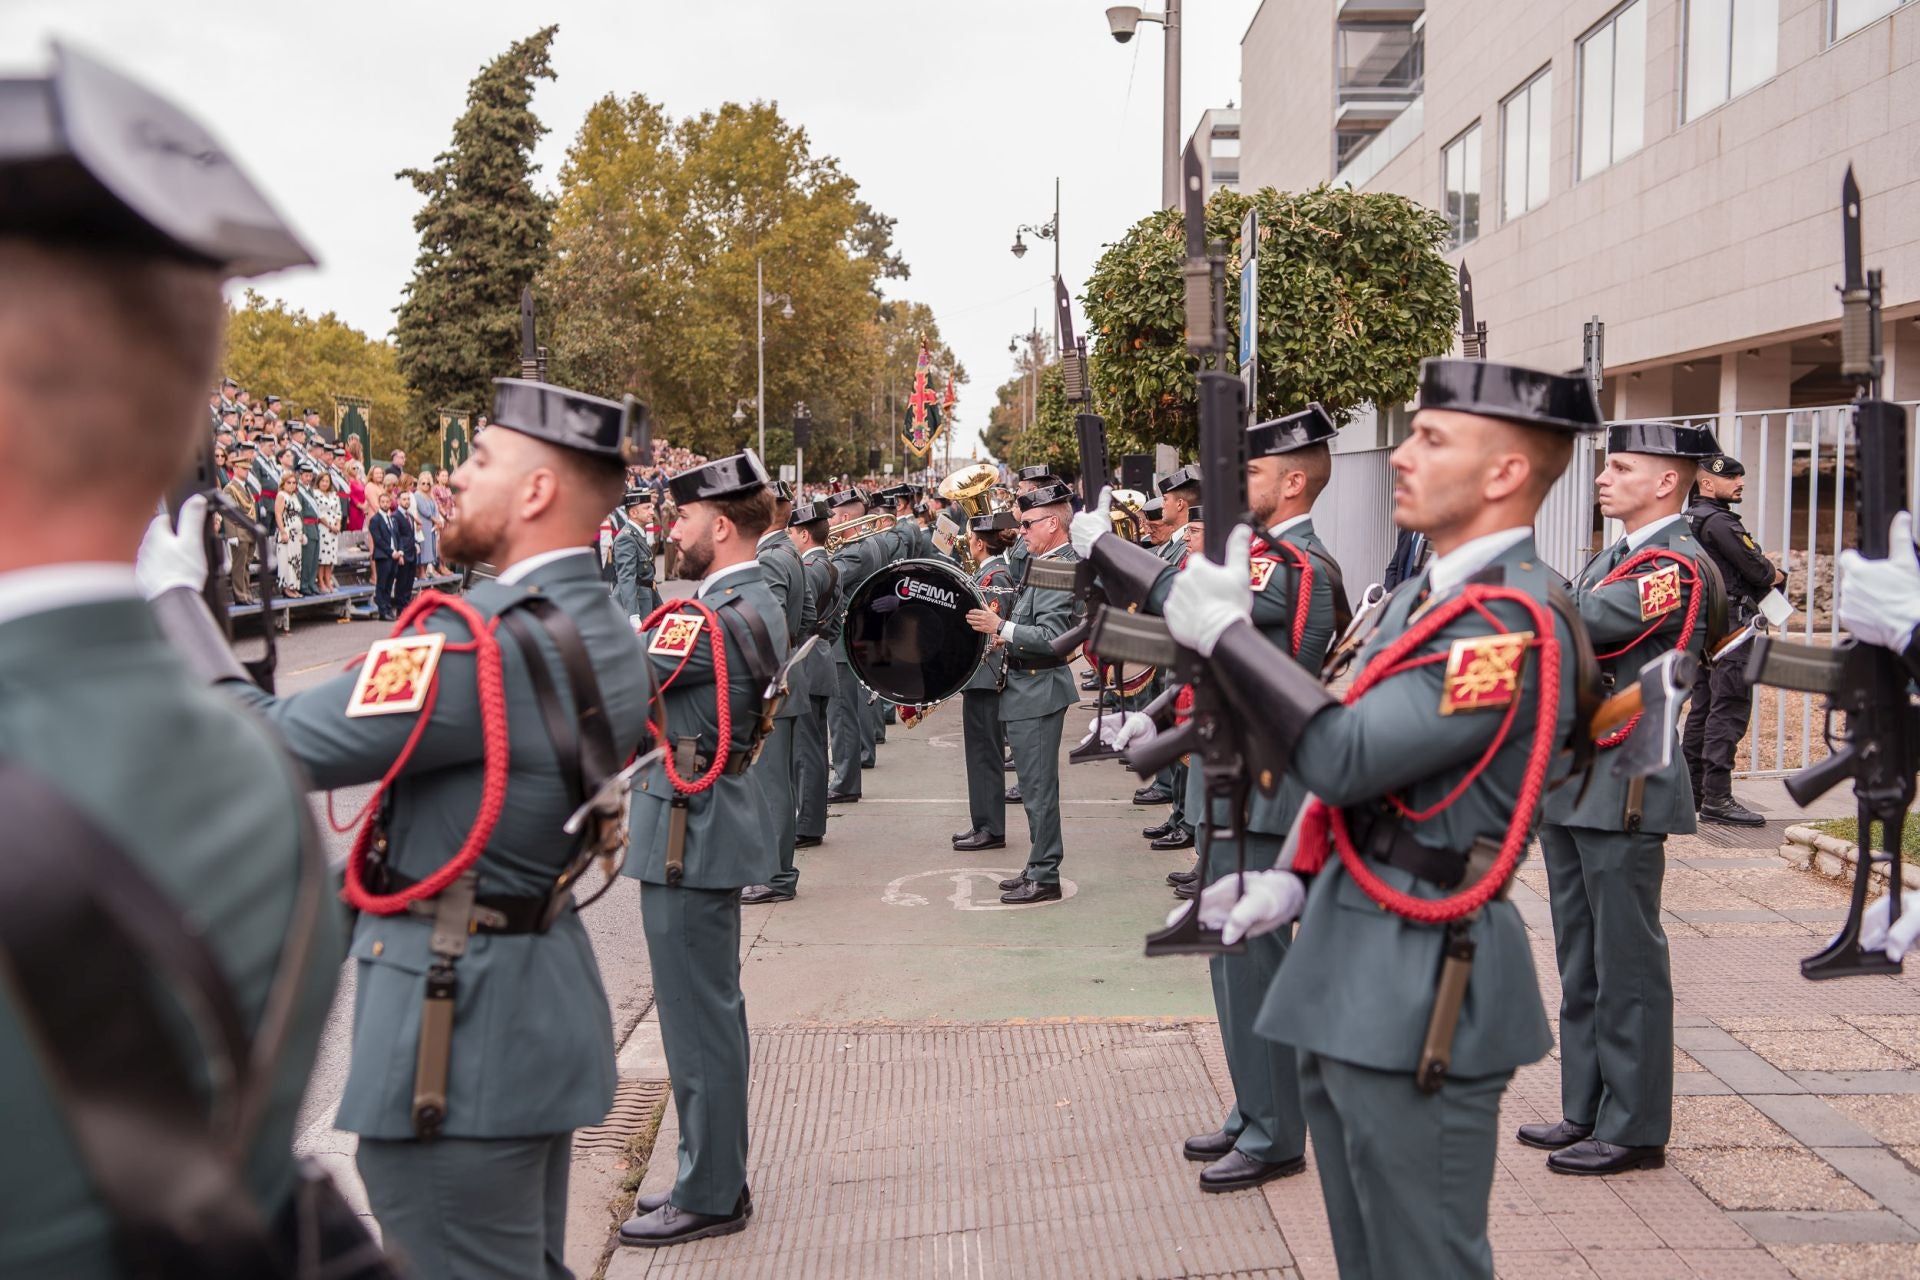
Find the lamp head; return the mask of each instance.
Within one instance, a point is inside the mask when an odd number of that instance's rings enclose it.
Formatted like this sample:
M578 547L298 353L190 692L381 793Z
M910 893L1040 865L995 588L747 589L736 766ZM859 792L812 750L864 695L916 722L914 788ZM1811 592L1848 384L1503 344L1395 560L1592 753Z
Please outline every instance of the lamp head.
M1140 6L1126 5L1118 5L1107 8L1106 13L1111 35L1120 44L1129 43L1135 34L1142 12Z
M1021 234L1017 232L1015 241L1011 247L1012 254L1018 259L1023 258L1027 248Z

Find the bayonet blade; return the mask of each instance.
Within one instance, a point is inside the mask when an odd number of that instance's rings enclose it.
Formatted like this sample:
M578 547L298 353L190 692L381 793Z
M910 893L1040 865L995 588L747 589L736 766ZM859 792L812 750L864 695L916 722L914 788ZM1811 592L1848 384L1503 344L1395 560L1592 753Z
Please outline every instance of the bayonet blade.
M1864 290L1866 286L1863 264L1861 220L1861 194L1850 164L1843 178L1842 190L1844 291Z
M1200 158L1190 140L1183 154L1182 163L1186 257L1189 261L1205 259L1207 250L1204 177Z
M1472 290L1472 282L1469 270L1463 259L1458 268L1458 284L1463 350L1469 349L1476 334Z
M1056 275L1055 280L1057 327L1057 334L1059 350L1063 355L1072 352L1076 349L1070 296L1062 278Z
M530 365L538 359L538 350L536 338L534 302L530 287L523 289L520 302L522 358L523 365Z

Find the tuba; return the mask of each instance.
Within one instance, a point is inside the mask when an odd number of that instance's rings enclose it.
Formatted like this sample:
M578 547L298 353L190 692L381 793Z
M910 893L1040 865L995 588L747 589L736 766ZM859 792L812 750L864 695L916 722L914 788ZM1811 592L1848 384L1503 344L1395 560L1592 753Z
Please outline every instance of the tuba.
M954 555L971 574L979 567L973 563L966 536L967 525L972 518L1006 509L1011 503L1011 494L998 481L998 470L992 463L979 463L956 470L943 479L937 487L938 496L959 508L965 515L960 521L960 536L955 540Z

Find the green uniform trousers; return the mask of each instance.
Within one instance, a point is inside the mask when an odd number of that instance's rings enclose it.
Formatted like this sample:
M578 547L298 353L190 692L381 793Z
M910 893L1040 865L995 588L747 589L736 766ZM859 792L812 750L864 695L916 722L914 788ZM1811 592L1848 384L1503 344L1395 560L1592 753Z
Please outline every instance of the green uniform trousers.
M884 744L886 740L886 727L893 709L891 704L884 699L877 699L865 704L866 717L871 730L867 760L870 765L876 759L871 750L872 745Z
M1235 1147L1246 1156L1272 1164L1299 1158L1306 1148L1306 1123L1301 1104L1296 1050L1257 1034L1253 1025L1289 948L1294 929L1290 926L1248 939L1244 954L1210 956L1209 970L1222 1041L1235 1095L1222 1128L1236 1137ZM1248 832L1246 843L1247 866L1254 870L1273 866L1284 837ZM1235 872L1235 852L1231 842L1212 844L1204 823L1197 838L1208 850L1210 883Z
M1066 712L1066 708L1040 717L1005 721L1004 726L1012 751L1022 804L1028 821L1031 844L1029 859L1024 874L1032 883L1057 884L1064 851L1061 832L1059 769L1059 752Z
M749 1034L739 969L740 907L738 890L700 890L642 882L641 905L657 1006L680 1130L677 1179L669 1199L679 1209L709 1215L731 1215L746 1184Z
M826 830L826 795L828 787L827 730L831 699L827 695L815 694L803 698L801 714L794 720L793 779L797 807L796 832L798 836L822 838Z
M305 596L318 594L317 574L320 553L318 525L308 525L304 527L305 539L301 549L301 562L299 575L300 589Z
M1166 785L1173 795L1170 821L1191 831L1198 821L1198 805L1190 806L1191 789L1199 783L1198 773L1189 769L1189 764L1177 759L1162 772Z
M541 1136L503 1139L440 1138L429 1141L360 1139L355 1160L386 1248L405 1262L405 1273L416 1280L568 1280L573 1274L563 1262L572 1133Z
M865 714L865 691L847 663L836 663L836 684L831 700L829 721L831 770L830 789L833 793L859 796L862 792L861 770L863 762L872 760L872 728Z
M760 756L750 768L759 778L769 812L769 828L781 869L769 883L772 888L792 893L799 877L795 864L795 844L797 820L793 775L796 731L799 717L775 719L763 743Z
M1538 835L1548 876L1562 998L1560 1022L1562 1108L1565 1120L1594 1126L1594 1138L1623 1146L1665 1146L1671 1130L1673 1077L1672 1057L1674 1003L1668 942L1659 920L1666 836L1542 824Z
M1511 1072L1476 1078L1449 1078L1436 1095L1418 1093L1411 1074L1379 1071L1301 1050L1299 1076L1305 1114L1311 1132L1341 1280L1405 1280L1409 1277L1445 1277L1449 1280L1492 1279L1494 1273L1487 1224L1498 1137L1500 1099L1511 1077Z
M1005 833L1006 804L1002 747L1002 726L999 716L999 693L994 690L969 690L963 692L963 735L971 831L988 831L992 836L1004 838Z

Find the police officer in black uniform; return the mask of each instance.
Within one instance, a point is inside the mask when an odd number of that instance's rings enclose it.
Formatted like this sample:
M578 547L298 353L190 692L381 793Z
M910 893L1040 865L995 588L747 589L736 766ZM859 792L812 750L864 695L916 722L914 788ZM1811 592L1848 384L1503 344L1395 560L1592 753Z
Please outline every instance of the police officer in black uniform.
M1731 825L1762 826L1767 819L1741 805L1731 794L1731 771L1737 746L1748 729L1752 697L1743 662L1731 661L1702 666L1696 680L1683 737L1683 748L1701 820ZM1759 600L1786 583L1786 576L1761 550L1732 507L1744 497L1744 466L1736 459L1721 454L1701 464L1697 494L1686 513L1697 541L1719 569L1727 589L1730 628L1745 626L1756 612Z

